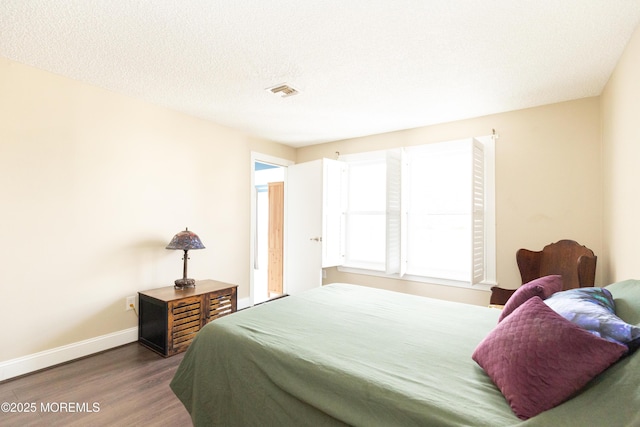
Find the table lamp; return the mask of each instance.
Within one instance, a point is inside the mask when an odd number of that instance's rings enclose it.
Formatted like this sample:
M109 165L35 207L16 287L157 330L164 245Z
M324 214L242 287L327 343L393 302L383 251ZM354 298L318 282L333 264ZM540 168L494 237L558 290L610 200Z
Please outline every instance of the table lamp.
M183 265L183 278L175 280L175 289L183 289L186 287L195 287L195 279L187 278L187 272L188 250L203 249L205 248L199 237L187 228L183 231L177 233L166 247L166 249L177 250L184 250Z

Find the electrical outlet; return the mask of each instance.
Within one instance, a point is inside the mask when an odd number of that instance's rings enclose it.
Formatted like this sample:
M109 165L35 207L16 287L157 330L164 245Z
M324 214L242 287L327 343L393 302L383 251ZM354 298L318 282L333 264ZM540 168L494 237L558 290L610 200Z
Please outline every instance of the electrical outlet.
M126 299L126 305L125 310L127 311L132 310L135 308L136 298L135 296L128 296Z

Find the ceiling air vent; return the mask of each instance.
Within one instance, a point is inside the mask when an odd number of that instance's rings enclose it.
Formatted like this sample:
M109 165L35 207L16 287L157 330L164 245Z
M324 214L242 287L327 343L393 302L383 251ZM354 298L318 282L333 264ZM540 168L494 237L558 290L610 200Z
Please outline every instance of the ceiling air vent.
M298 94L298 90L297 90L290 86L286 84L282 84L266 89L266 90L274 94L279 95L282 97L287 97Z

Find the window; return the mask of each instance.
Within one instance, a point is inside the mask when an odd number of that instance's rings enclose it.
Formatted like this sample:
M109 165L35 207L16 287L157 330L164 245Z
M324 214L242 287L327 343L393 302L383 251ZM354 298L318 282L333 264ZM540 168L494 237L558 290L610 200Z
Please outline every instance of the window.
M350 271L465 286L495 283L495 253L493 159L493 138L483 137L368 153L349 155L340 158L348 164L347 195L347 207L345 215L345 261L343 266Z
M360 155L352 161L348 162L347 195L347 209L345 221L345 258L344 265L359 268L377 271L385 271L386 257L386 223L387 199L385 194L386 184L386 170L385 151Z

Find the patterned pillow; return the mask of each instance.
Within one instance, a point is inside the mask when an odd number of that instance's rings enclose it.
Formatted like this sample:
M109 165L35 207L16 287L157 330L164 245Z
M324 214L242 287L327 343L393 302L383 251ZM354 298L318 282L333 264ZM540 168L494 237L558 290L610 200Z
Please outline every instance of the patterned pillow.
M529 299L535 296L545 299L553 294L562 290L563 286L562 275L548 275L531 281L519 287L516 291L507 301L498 320L499 323L518 307Z
M548 306L568 320L599 337L628 346L630 352L635 351L640 345L640 327L626 323L615 314L615 304L612 294L607 288L578 288L557 293L544 301Z
M584 330L556 313L538 297L533 297L524 303L494 329L476 348L472 357L487 373L505 397L515 414L521 419L527 419L556 406L565 401L584 386L593 378L619 359L627 351L625 346L602 339Z
M614 297L616 315L628 323L640 326L640 280L631 279L611 284L605 288L610 291Z

